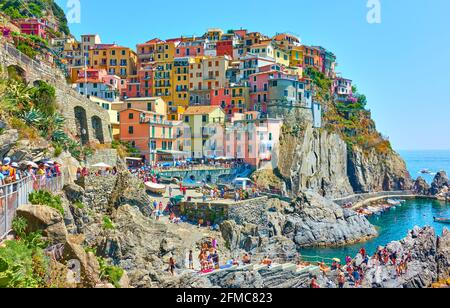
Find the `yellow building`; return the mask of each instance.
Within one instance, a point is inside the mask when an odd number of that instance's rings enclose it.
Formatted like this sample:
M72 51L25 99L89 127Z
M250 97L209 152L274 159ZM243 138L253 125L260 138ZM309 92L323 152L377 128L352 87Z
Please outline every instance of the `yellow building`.
M117 46L107 47L107 56L106 60L107 70L110 75L116 75L122 78L122 79L126 79L128 75L137 75L137 55L134 51L127 47Z
M235 86L230 87L231 91L231 106L233 111L231 112L236 113L243 113L244 110L249 110L250 108L250 87L241 85L237 85Z
M290 52L290 58L289 62L290 62L289 66L294 67L303 67L303 59L304 61L303 49L300 47L294 46L290 48L289 54Z
M221 40L224 33L222 29L208 29L207 33L205 34L205 38L209 39L211 41L219 41Z
M219 106L192 106L187 109L183 115L183 123L189 127L189 134L185 132L184 136L185 140L184 151L191 152L193 158L202 159L208 156L215 156L214 151L218 149L208 142L212 139L210 135L216 135L213 133L220 133L219 129L225 124L225 113Z
M231 58L228 56L224 56L210 57L202 56L200 57L195 57L193 61L190 64L190 71L189 75L190 79L189 84L189 90L195 90L199 91L204 90L210 90L227 87L227 83L226 72L230 66Z
M276 63L282 65L286 67L290 65L290 57L289 52L287 52L280 48L275 48L274 52L274 56Z
M174 106L174 73L175 69L174 64L174 58L176 46L178 46L179 42L169 42L161 41L156 44L155 57L156 64L155 65L156 68L154 76L154 92L155 96L161 97L167 102L168 106Z
M184 58L178 58L174 59L173 76L173 89L172 91L173 95L173 99L169 107L169 119L173 120L177 119L176 115L180 111L184 111L189 105L189 94L190 72L190 65L195 62L194 58L186 57ZM178 107L182 107L182 110L178 110L177 106Z

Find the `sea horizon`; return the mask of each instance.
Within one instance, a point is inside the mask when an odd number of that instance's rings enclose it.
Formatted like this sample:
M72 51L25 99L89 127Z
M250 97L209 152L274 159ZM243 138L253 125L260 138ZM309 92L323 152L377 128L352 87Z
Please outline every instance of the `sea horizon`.
M424 178L428 183L432 182L437 172L444 171L448 174L450 173L450 150L399 150L397 151L406 162L408 171L409 171L412 178L416 179L420 176ZM430 173L428 175L420 172L425 169L429 170Z

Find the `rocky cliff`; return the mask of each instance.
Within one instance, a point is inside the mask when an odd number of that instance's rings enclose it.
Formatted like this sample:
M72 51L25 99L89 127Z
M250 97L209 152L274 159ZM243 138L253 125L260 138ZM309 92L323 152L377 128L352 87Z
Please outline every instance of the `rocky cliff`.
M324 129L315 129L307 125L301 127L291 126L288 122L283 129L283 133L280 142L280 151L275 172L286 184L286 189L289 195L296 196L300 191L312 190L330 199L334 199L352 194L362 192L405 190L410 188L412 182L405 163L399 155L391 150L381 154L374 148L366 150L354 145L350 150L339 134L331 133Z
M355 192L391 191L407 190L411 188L411 178L407 169L406 164L400 156L392 150L385 153L377 152L375 148L364 150L355 145L348 155L348 178Z
M344 141L338 135L329 133L323 130L314 129L309 126L297 127L293 127L288 124L283 129L283 133L280 142L280 151L276 168L277 172L286 183L288 193L292 196L296 196L299 192L307 190L313 190L324 196L331 198L336 198L352 194L353 190L351 185L347 176L347 147Z

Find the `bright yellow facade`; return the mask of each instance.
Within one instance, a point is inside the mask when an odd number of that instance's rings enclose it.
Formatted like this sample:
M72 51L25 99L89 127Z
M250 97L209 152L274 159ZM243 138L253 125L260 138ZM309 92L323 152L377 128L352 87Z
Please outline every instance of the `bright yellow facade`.
M290 66L293 67L303 67L303 61L304 57L303 53L303 49L299 47L292 47L289 53L290 53Z
M286 67L290 65L290 60L289 53L279 48L275 48L274 55L274 56L276 63L282 65Z

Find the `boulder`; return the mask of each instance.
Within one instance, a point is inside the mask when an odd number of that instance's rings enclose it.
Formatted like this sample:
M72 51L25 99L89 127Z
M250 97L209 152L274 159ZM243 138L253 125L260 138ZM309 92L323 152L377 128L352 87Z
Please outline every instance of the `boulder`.
M23 217L27 222L27 233L31 232L42 231L42 235L48 239L52 244L64 243L66 240L68 234L65 226L64 219L58 211L52 208L46 206L36 205L22 205L17 210L17 217Z
M442 237L439 238L438 242L437 251L437 255L438 277L439 280L445 280L450 279L450 230L444 229Z
M378 231L370 224L366 218L351 210L343 209L336 204L329 200L324 198L317 194L312 192L301 193L291 206L285 208L286 220L283 230L283 234L289 238L293 239L296 244L300 247L329 246L340 246L364 241L376 236Z
M408 263L408 271L404 274L400 276L396 276L396 269L392 264L384 265L375 264L372 259L369 263L362 285L368 288L425 288L429 287L436 281L438 274L438 268L436 260L437 252L437 239L434 229L429 227L423 228L415 227L408 235L405 239L390 243L387 247L389 253L396 252L399 261L410 253L412 261Z
M83 188L77 185L73 184L68 184L64 186L63 190L68 200L72 203L78 202L82 202L83 198L85 192Z
M426 182L424 178L420 177L415 181L415 182L413 186L413 192L419 195L428 195L430 189L430 185Z
M430 190L430 194L432 195L436 195L440 193L444 188L446 188L450 187L450 182L447 175L445 171L442 171L437 173L432 183Z
M15 144L18 141L19 137L18 131L13 129L9 129L0 134L0 159L2 159L10 152L12 148Z
M221 224L220 226L220 230L228 248L232 251L236 251L235 250L240 248L241 232L241 227L238 226L235 221L226 221Z
M80 276L81 280L80 282L82 287L92 288L98 285L100 281L100 266L96 257L92 252L87 253L82 246L69 240L65 243L63 255L66 262L76 262L79 264Z

